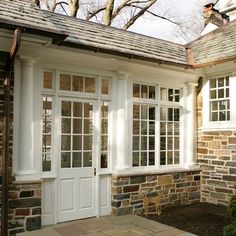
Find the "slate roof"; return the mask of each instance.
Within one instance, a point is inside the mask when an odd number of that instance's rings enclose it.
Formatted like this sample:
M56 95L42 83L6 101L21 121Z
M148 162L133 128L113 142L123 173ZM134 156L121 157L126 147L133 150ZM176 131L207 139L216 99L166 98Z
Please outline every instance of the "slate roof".
M27 29L41 30L42 31L51 32L63 36L64 33L67 36L62 43L62 45L70 46L102 52L115 54L132 58L163 63L167 63L185 66L187 65L186 51L184 46L177 44L127 31L90 22L67 16L56 14L35 8L33 4L33 0L0 0L0 26L6 26L10 24L17 26L23 26Z
M145 61L150 61L159 63L163 63L192 68L205 66L209 64L214 64L224 62L230 60L236 60L236 21L233 21L194 41L186 45L181 45L151 37L110 27L95 23L82 20L37 9L33 4L34 0L0 0L0 27L13 29L17 26L23 27L26 32L51 36L54 38L54 43L70 47L74 47L92 51L128 57Z
M226 24L194 41L188 45L192 50L192 54L196 65L199 66L204 66L204 64L214 63L218 63L226 61L231 59L234 60L236 59L236 20Z

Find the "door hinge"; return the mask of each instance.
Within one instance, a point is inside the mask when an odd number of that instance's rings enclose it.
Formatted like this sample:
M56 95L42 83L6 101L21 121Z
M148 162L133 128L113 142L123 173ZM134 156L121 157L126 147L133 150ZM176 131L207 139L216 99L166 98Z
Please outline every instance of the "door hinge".
M96 176L96 168L94 168L94 176Z

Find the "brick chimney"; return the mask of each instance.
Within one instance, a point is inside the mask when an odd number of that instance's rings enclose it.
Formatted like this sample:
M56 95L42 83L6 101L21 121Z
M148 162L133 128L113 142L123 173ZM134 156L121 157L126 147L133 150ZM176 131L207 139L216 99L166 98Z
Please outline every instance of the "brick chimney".
M204 12L205 26L206 26L210 23L211 23L217 26L217 27L221 26L226 23L229 22L229 16L228 16L225 14L221 13L217 10L214 8L214 4L212 3L210 3L204 6L203 14Z

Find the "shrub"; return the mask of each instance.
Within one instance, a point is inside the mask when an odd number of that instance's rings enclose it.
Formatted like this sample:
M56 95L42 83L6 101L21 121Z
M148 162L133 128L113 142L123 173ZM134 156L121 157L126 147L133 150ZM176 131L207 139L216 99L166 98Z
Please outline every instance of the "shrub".
M223 236L236 236L236 222L233 223L229 225L224 228L224 232Z
M232 219L232 220L236 220L236 195L235 195L231 198L229 206L229 212Z

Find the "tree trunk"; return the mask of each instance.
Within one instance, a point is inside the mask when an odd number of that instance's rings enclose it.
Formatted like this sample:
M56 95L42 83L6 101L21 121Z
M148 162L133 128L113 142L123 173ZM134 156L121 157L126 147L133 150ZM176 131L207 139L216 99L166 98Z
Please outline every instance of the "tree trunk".
M114 0L107 0L105 13L103 23L106 25L111 25L112 17L113 10L114 8Z
M79 9L79 0L69 0L69 15L73 17L76 17L77 15L77 13Z

